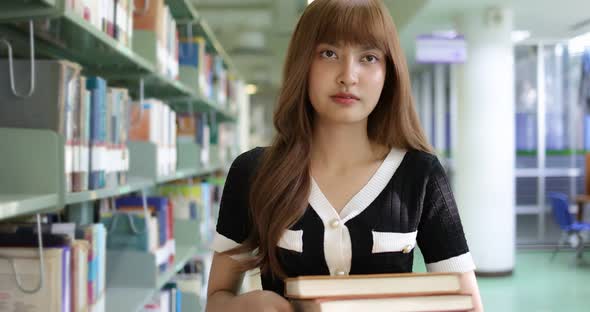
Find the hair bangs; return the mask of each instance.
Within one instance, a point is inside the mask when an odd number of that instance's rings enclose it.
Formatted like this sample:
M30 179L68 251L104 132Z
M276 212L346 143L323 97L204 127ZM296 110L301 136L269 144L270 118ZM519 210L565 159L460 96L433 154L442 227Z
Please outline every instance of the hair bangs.
M318 30L315 44L325 43L330 44L348 44L379 49L385 54L389 54L386 43L389 37L386 32L386 28L384 24L384 18L380 11L379 4L372 0L354 0L344 1L341 0L337 1L326 1L321 3L326 6L322 10L323 14L319 20Z

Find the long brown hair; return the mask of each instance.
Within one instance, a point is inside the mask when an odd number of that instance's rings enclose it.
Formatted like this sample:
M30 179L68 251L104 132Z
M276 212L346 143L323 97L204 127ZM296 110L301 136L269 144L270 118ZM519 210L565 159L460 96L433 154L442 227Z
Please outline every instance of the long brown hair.
M378 48L385 53L387 61L385 83L378 103L368 118L368 136L371 141L391 148L414 149L433 152L419 123L412 99L410 80L407 65L392 18L380 0L315 0L304 11L296 27L290 42L283 72L283 82L273 120L277 133L271 146L264 151L253 178L249 195L250 215L253 225L248 237L240 246L227 252L232 255L258 249L252 258L241 263L244 270L260 267L262 271L282 278L286 277L277 257L277 244L283 232L297 221L307 209L310 186L310 159L314 112L308 96L308 75L316 46L321 43L346 43L368 45Z

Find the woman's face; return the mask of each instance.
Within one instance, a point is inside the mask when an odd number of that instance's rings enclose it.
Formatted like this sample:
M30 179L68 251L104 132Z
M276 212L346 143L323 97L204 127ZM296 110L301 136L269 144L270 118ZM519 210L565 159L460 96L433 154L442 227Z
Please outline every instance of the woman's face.
M341 45L319 44L316 48L312 62L309 77L309 97L312 105L320 121L324 120L339 123L356 123L366 119L378 103L385 80L386 70L386 62L384 53L378 49L356 45Z

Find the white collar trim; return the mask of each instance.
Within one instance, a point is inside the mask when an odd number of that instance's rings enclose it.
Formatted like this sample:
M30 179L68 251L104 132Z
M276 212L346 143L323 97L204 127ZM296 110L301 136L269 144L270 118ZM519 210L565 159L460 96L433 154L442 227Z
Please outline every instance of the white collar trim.
M392 149L375 173L367 183L345 206L338 215L336 211L322 192L314 178L311 176L311 188L309 198L309 203L322 220L325 226L334 219L337 219L344 223L363 212L385 188L395 173L402 161L407 151L402 149L392 148Z

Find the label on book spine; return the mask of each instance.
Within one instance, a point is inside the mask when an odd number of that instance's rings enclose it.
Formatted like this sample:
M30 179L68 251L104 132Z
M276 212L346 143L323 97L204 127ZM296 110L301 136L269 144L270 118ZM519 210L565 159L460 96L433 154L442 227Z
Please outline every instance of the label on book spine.
M73 172L73 147L71 144L67 143L66 144L64 148L65 173L68 174Z
M80 172L86 173L89 172L90 168L89 167L89 147L85 145L80 147Z

